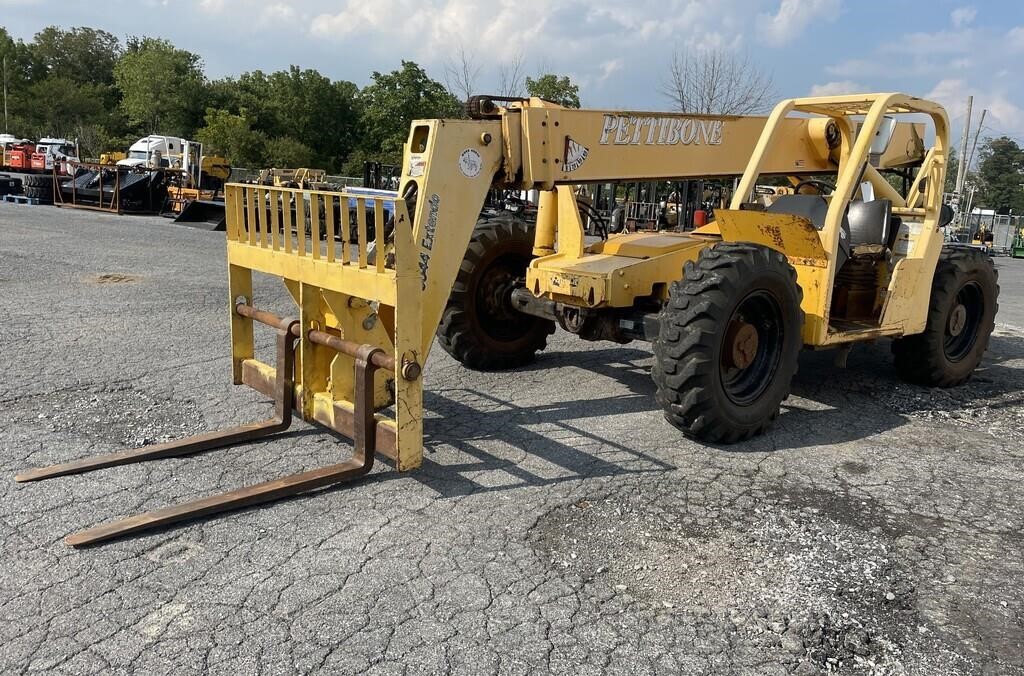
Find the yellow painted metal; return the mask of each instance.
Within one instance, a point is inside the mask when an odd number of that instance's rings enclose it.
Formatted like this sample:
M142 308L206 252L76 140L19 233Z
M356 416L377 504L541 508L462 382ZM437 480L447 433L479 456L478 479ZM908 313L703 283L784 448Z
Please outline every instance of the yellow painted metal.
M895 128L885 150L877 159L877 167L882 168L914 167L921 163L926 151L924 139L925 133L925 127L924 123L899 122Z
M282 168L265 168L260 171L255 181L259 185L278 187L297 187L301 189L315 189L326 180L326 171L321 169L303 168L292 169Z
M765 117L707 116L657 112L570 110L545 105L537 99L524 104L513 103L510 107L521 118L522 130L521 188L552 189L555 185L609 180L651 178L678 178L684 176L728 176L740 173L765 124ZM789 119L784 122L784 147L772 157L768 171L772 173L826 173L831 167L830 150L824 143L824 127L805 119ZM567 148L572 142L577 149L571 162L567 161Z
M827 326L827 317L823 312L823 302L829 295L828 283L830 268L828 264L830 257L822 244L820 234L807 219L792 215L740 210L716 210L713 225L718 228L724 241L749 242L769 247L784 253L797 273L797 282L802 290L802 308L805 314L803 337L805 343L812 344L815 337L823 326Z
M417 253L406 201L394 198L392 256L388 264L366 265L368 244L365 195L230 183L226 188L226 226L230 303L243 302L259 306L259 299L253 299L253 272L281 277L293 300L302 331L298 341L295 381L297 407L306 421L332 421L336 406L349 411L354 406L353 359L309 340L310 329L325 331L356 342L381 347L401 365L423 364L421 303L422 292L418 284ZM391 404L391 389L395 396L394 416L387 424L396 430L396 466L403 471L419 466L422 456L422 377L414 371L411 377L378 372L373 398L378 408ZM241 363L245 360L268 375L273 368L255 360L252 321L232 312L232 358L236 382L241 382ZM335 242L336 207L347 220L348 204L358 204L362 219L357 243ZM375 232L385 233L388 218L379 198L372 211ZM339 233L346 238L351 230L344 226ZM393 381L388 387L387 374Z
M938 225L942 203L942 193L948 161L948 131L937 119L936 126L940 129L935 146L920 170L917 184L918 196L913 197L913 203L923 205L899 212L909 230L904 236L907 242L907 256L898 262L891 277L882 312L881 326L905 334L919 333L925 329L929 304L928 298L937 261L941 252L943 237ZM922 191L920 176L927 177ZM944 112L941 120L945 124Z
M823 246L818 232L808 219L799 216L740 210L715 210L715 222L723 239L727 241L756 243L773 248L785 254L792 263L826 268L829 256Z
M492 181L501 168L503 159L502 126L500 121L430 120L414 122L403 166L403 178L398 192L403 195L413 182L417 187L414 236L418 253L417 265L421 281L422 323L420 352L425 356L429 353L437 327ZM396 326L403 326L400 318Z
M686 261L695 260L700 250L708 245L709 240L680 233L634 233L611 238L607 241L593 244L583 256L560 253L533 260L527 272L527 287L538 296L542 295L552 300L593 308L612 307L632 307L638 297L665 298L668 282L678 278Z
M535 242L533 252L535 256L545 256L555 253L556 230L558 222L559 201L555 192L550 190L540 192L538 199L538 208L535 229Z
M233 383L237 385L242 385L242 362L255 358L254 331L252 322L231 311L231 328ZM229 288L229 303L232 308L238 303L253 304L253 281L252 268L244 265L239 265L229 262L228 266Z
M575 194L571 186L562 185L556 188L558 210L557 239L558 251L565 256L572 258L579 258L583 256L584 250L584 227L580 216Z
M353 406L350 357L324 353L304 335L314 327L387 350L401 364L423 365L489 188L541 189L534 259L527 270L526 287L536 295L585 308L628 308L642 298L665 299L669 285L704 248L722 240L757 242L784 252L793 264L804 293L805 343L823 345L922 329L927 305L926 297L941 242L936 226L948 149L946 117L940 106L898 94L790 99L779 104L768 118L714 117L673 114L567 110L536 99L509 104L494 120L416 120L410 129L394 211L392 241L385 241L386 215L381 200L354 193L238 184L227 185L227 248L231 297L253 303L253 271L281 277L294 301L303 331L296 368L296 389L304 418L327 423ZM694 233L649 233L624 235L586 246L573 186L583 182L739 175L743 175L731 210L718 210L718 220ZM830 329L829 314L840 223L862 177L893 202L894 212L909 223L900 236L907 252L893 267L878 324L855 331ZM903 200L868 163L870 144L886 113L925 113L936 123L937 140L908 199ZM831 173L838 175L824 227L819 231L800 217L739 210L760 174L801 176ZM397 432L399 470L419 466L422 452L422 377L394 377L394 417L383 423ZM870 160L886 167L914 161L921 156L918 127L899 126L887 152ZM242 360L253 358L252 322L232 316L232 351L236 383ZM375 382L375 402L382 407L389 395L386 381ZM376 255L368 253L371 219ZM357 242L345 241L354 230Z
M393 339L378 316L378 310L364 299L331 291L326 289L320 289L323 300L323 310L327 326L339 329L339 333L347 339L361 344L384 345L393 344ZM351 356L341 353L336 353L329 366L328 384L333 397L344 398L347 393L352 391L355 361ZM374 400L377 407L387 406L391 400L391 394L388 388L388 381L393 379L391 375L379 369L375 375Z
M202 156L200 163L201 169L201 173L212 177L221 181L227 181L230 177L233 168L225 157L216 155Z
M504 158L500 124L463 121L428 121L413 123L399 194L411 197L394 199L393 233L388 243L384 238L389 229L383 199L355 193L237 184L227 185L227 249L232 299L252 302L252 272L281 277L295 302L302 331L296 363L296 394L302 416L309 421L331 421L338 410L350 410L354 404L351 360L309 340L308 330L327 331L356 342L383 347L401 365L422 365L487 191ZM422 453L422 377L392 376L390 386L379 371L373 394L378 407L390 403L390 389L394 389L394 417L389 423L397 432L397 467L403 471L420 465ZM232 316L233 360L239 372L241 360L253 358L251 321ZM346 242L351 231L350 204L355 212L356 243ZM371 225L376 254L370 261Z
M583 248L584 231L570 186L576 182L613 179L735 175L741 174L768 118L779 129L771 154L762 159L762 173L809 174L834 172L837 153L832 143L835 121L825 118L708 116L656 113L566 110L533 100L514 117L523 124L502 123L507 132L522 131L522 143L505 145L522 148L522 160L507 159L506 177L521 172L522 180L515 187L549 186L557 182L556 194L548 190L540 192L534 254L541 257L529 267L526 287L551 299L571 297L590 307L627 307L654 290L665 286L667 272L675 278L681 273L681 264L696 255L675 253L639 264L634 260L615 261L605 258L590 260L601 249ZM919 141L924 125L898 124L888 150L878 160L881 166L899 165L920 157ZM594 274L608 274L609 280L599 280Z
M871 142L885 115L918 112L932 116L939 136L947 134L944 111L938 105L903 95L883 94L846 97L822 97L782 101L768 118L705 118L676 115L571 111L531 104L521 111L523 157L517 167L523 177L521 187L558 185L557 251L534 260L527 273L527 286L535 295L588 307L629 307L641 296L656 295L681 273L682 264L719 237L727 241L756 241L784 252L795 266L804 294L806 343L823 345L886 334L893 335L923 328L924 307L918 287L928 290L930 280L920 276L933 268L940 244L927 223L910 230L927 236L911 235L908 258L895 263L879 326L861 332L830 330L829 314L834 277L840 227L847 204L863 180L872 183L877 197L891 199L895 214L912 221L924 219L926 211L915 207L932 180L918 179L905 200L868 161ZM663 252L646 236L613 237L606 243L583 248L578 212L566 185L577 181L737 174L747 168L731 209L716 211L718 221L695 232L706 239L672 241ZM759 175L782 173L794 175L837 173L838 183L824 228L819 232L804 218L739 210ZM882 167L905 166L924 157L922 124L898 123L884 152L870 161ZM549 199L542 197L536 254L547 253L552 210ZM683 129L696 129L689 145L671 137L659 138L666 121ZM929 176L932 159L927 159L920 175ZM793 112L824 117L792 117ZM640 256L625 255L643 250Z
M906 200L885 178L875 167L868 165L865 172L864 179L870 183L874 191L874 195L876 199L888 199L892 204L894 208L901 208L906 206Z
M116 165L118 162L127 158L127 154L122 151L111 151L109 152L101 153L98 162L100 165L111 166ZM5 165L10 164L5 154Z
M831 260L836 260L842 223L849 203L857 190L862 176L874 176L867 170L872 141L884 118L891 114L914 113L929 115L935 128L935 145L929 150L903 205L896 203L894 213L904 219L906 255L896 262L886 291L882 315L877 325L863 330L836 330L829 327L830 306L837 265L826 266L827 278L797 267L798 277L805 294L804 304L808 317L804 333L805 342L811 345L828 345L873 338L879 335L900 335L920 332L924 328L932 277L942 243L942 235L938 227L941 193L948 155L948 121L944 109L936 103L897 93L791 99L780 102L774 109L734 195L731 209L738 210L757 182L758 176L771 166L769 159L784 135L781 123L792 112L830 117L836 121L841 137L836 189L829 197L829 206L824 225L820 231L821 243ZM855 116L864 118L856 134L851 119ZM807 283L813 285L809 304Z

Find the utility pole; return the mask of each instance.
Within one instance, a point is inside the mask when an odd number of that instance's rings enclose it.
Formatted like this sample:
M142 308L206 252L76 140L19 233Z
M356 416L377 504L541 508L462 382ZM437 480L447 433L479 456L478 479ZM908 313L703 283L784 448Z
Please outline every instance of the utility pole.
M967 96L966 116L963 128L960 150L959 164L955 187L955 191L958 196L962 195L966 169L967 149L971 119L973 100L973 96Z
M973 160L973 156L976 148L987 110L988 109L983 109L976 133L975 132L974 140L970 154L968 160L968 170L970 165Z
M5 54L3 58L3 87L4 109L4 127L5 133L9 133L8 122L7 84L7 58Z

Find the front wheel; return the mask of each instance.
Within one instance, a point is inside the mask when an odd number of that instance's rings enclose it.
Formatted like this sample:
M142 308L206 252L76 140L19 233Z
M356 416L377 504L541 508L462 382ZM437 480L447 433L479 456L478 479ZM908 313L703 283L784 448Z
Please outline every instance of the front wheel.
M518 312L511 303L511 292L524 276L532 256L534 237L532 227L515 217L504 215L491 219L482 219L477 225L459 270L437 332L438 342L444 350L465 366L479 370L496 370L512 368L529 363L546 345L547 336L554 332L554 322Z
M900 377L910 382L930 386L951 387L965 382L981 362L993 330L999 290L997 272L990 256L977 248L966 246L945 246L940 256L933 278L926 327L922 333L898 338L892 345L896 370Z
M661 311L659 336L654 345L655 362L652 373L657 388L656 399L663 408L667 419L689 437L712 443L733 443L761 433L778 414L779 406L788 395L802 345L802 293L796 282L796 273L783 254L769 248L749 243L721 243L703 250L696 261L686 263L683 280L672 283L667 303Z

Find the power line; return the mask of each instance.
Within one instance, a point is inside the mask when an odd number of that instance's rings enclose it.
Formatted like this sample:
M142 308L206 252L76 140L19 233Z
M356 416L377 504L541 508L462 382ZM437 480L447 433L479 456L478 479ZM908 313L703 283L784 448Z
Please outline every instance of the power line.
M1024 140L1024 130L1007 130L988 125L984 130L1019 140Z

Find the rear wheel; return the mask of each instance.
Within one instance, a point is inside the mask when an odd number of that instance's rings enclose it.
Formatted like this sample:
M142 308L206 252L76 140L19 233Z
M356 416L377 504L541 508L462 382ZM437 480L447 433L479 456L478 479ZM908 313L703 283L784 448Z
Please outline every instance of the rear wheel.
M667 419L689 437L709 442L732 443L761 433L777 415L781 402L787 397L802 345L801 291L796 282L796 273L782 254L766 247L744 243L721 243L703 250L696 262L687 262L682 280L672 284L669 300L660 314L660 334L654 345L655 362L652 375L657 387L657 399Z
M999 290L997 272L989 255L973 247L947 246L942 251L934 274L926 326L924 332L894 340L892 347L896 369L901 378L914 383L931 386L950 387L965 382L980 363L993 330Z
M531 258L534 240L532 227L517 218L504 215L480 221L477 225L460 268L437 332L437 337L442 348L465 366L480 370L497 370L517 367L533 361L537 352L545 348L548 335L554 332L554 322L520 313L511 305L511 293L517 281L523 278Z

